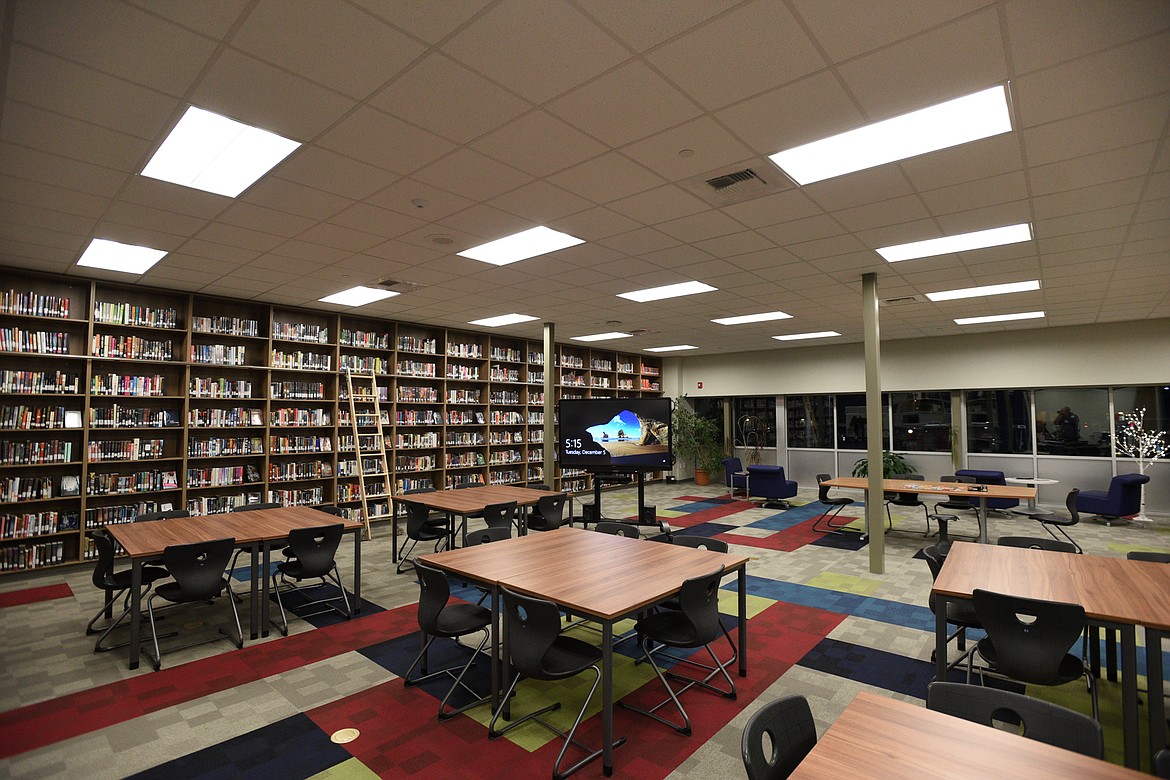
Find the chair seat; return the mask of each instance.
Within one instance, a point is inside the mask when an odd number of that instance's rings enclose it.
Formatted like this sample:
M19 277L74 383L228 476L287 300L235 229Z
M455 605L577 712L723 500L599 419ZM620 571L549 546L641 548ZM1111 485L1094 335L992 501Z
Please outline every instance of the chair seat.
M638 621L635 627L638 634L648 636L661 643L669 646L686 648L695 646L696 639L694 626L682 611L672 610L652 614Z
M155 593L166 600L178 603L190 600L185 598L182 586L177 582L169 582L155 587ZM227 588L229 584L227 578L221 578L220 591Z
M819 499L819 502L828 506L839 506L841 507L848 506L855 503L855 499L844 497L837 497L835 498Z
M1071 654L1066 654L1061 660L1055 677L1051 679L1035 679L1023 681L1041 685L1059 685L1077 680L1084 676L1085 668L1083 660ZM993 644L987 637L978 641L976 646L980 655L994 668L998 665L997 651Z
M1079 518L1075 521L1073 518L1048 512L1041 512L1027 515L1030 519L1033 519L1045 524L1064 526L1070 526L1078 524Z
M481 629L491 623L491 612L487 608L467 603L454 603L448 605L440 612L436 621L437 635L447 637L458 637Z
M572 637L562 635L557 637L541 661L542 673L548 675L544 678L552 680L572 677L600 662L602 658L601 648Z
M132 584L132 570L128 569L123 571L115 572L107 578L106 583L109 587L115 590L121 590L130 588ZM153 566L144 566L142 570L142 583L146 585L171 576L166 569Z

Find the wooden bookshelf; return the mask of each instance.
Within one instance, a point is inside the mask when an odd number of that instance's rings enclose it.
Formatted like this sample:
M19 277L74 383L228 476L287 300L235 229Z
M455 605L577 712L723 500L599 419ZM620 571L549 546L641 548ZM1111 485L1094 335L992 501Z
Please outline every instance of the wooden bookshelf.
M552 370L558 399L565 397L635 397L660 395L661 360L575 345L558 345L551 365L545 365L542 342L354 315L227 299L0 267L0 574L76 563L94 557L84 531L109 523L132 522L137 513L187 507L194 515L227 512L236 504L268 501L303 504L337 503L354 519L362 519L354 438L343 371L374 372L394 492L415 488L539 482L580 493L592 489L587 474L562 474L543 458L544 372ZM368 403L358 405L358 435L377 438ZM389 516L389 501L370 501L372 519ZM363 454L380 444L363 440Z

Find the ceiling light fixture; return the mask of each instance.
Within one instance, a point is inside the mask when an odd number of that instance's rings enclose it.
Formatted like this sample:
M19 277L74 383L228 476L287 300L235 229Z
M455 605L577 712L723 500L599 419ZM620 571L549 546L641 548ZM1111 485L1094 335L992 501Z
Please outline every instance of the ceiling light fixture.
M374 302L399 295L400 293L392 291L362 286L358 286L318 299L318 302L355 307L366 305Z
M1007 89L1005 85L995 87L773 154L769 158L797 183L804 185L1012 131Z
M1024 242L1032 239L1031 223L1021 223L1001 227L880 248L875 251L890 263L908 260Z
M147 247L122 243L106 239L94 238L78 260L76 265L133 274L143 274L166 255L167 251L154 249Z
M770 312L721 318L711 320L712 322L723 325L734 325L778 320L787 319L792 317L792 315L779 311Z
M622 332L609 332L603 333L573 337L569 337L573 340L584 342L589 342L618 339L632 337L634 334Z
M970 325L1041 318L1044 318L1045 314L1043 311L1033 311L1011 314L972 317L966 318L958 318L953 321L958 325Z
M459 256L501 266L584 243L582 239L545 227L541 226L498 239L457 253Z
M145 176L234 198L267 173L301 145L297 142L191 105L142 171Z
M488 327L498 327L532 321L538 319L537 317L515 313L512 313L483 319L471 321L467 324Z
M789 341L809 339L827 338L840 336L841 334L835 331L828 331L812 332L775 336L771 337L780 341Z
M927 293L925 297L936 302L1014 293L1019 292L1040 290L1040 280L1027 281L950 290L931 293Z
M647 302L713 291L718 289L697 280L675 284L618 294L618 296L637 302Z
M686 344L676 345L657 347L645 348L644 351L651 352L667 352L688 350L697 349L697 346Z

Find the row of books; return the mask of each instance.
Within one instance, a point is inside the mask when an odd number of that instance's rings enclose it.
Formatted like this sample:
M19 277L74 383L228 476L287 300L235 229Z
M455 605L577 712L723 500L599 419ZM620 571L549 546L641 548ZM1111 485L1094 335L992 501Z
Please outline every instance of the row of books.
M322 427L331 425L331 416L325 410L317 408L297 408L280 408L270 410L269 415L270 425L284 427Z
M211 457L261 455L265 454L264 441L259 437L227 437L225 438L189 439L187 450L188 457Z
M246 366L246 347L242 345L210 344L192 344L190 348L190 362L208 365Z
M50 476L30 477L11 476L0 478L0 503L14 503L20 501L46 499L53 499L56 479Z
M67 440L52 439L48 440L28 440L24 441L0 440L0 465L43 465L68 463L73 461L73 443Z
M488 442L492 445L505 445L519 443L523 443L524 439L524 435L522 431L491 431Z
M274 454L290 454L320 452L332 452L332 437L324 436L270 436L269 451Z
M32 544L24 544L0 547L0 571L17 571L59 564L66 562L66 546L64 540L53 540Z
M230 427L263 426L263 411L259 408L234 407L236 408L198 408L188 410L188 427L192 428L209 427Z
M368 374L372 373L382 375L389 375L392 363L389 359L379 357L352 355L342 355L340 363L341 370L353 373Z
M456 454L446 452L445 463L445 468L467 468L487 465L484 456L481 452L468 451Z
M178 313L174 307L149 307L132 304L94 301L94 321L101 324L120 325L173 329L178 327Z
M329 343L328 328L317 324L301 323L292 323L272 322L272 335L274 339L324 344Z
M401 376L418 377L428 377L432 378L437 376L436 364L432 362L426 362L407 360L397 361L396 368L396 373Z
M191 319L193 332L217 335L229 335L253 337L259 337L260 330L258 320L225 316L214 317L202 316L196 316Z
M395 426L433 425L442 425L444 421L443 416L438 412L432 409L397 409L395 413Z
M326 396L324 384L320 382L281 381L270 383L270 398L275 399L306 400L323 400Z
M252 398L252 381L232 379L225 377L212 378L192 376L189 383L189 395L193 398L214 398L247 399Z
M65 355L69 354L69 334L64 332L32 331L16 327L0 328L0 352Z
M27 430L69 428L81 428L81 410L67 410L65 407L17 404L0 406L0 429L19 430Z
M450 404L477 404L481 403L481 394L479 390L456 389L448 389L446 397L446 402Z
M169 510L173 506L168 502L161 502L148 499L117 505L90 507L85 508L85 529L100 528L104 524L115 524L133 522L137 515L159 511Z
M11 370L0 370L0 393L55 394L77 394L80 388L80 378L78 374L71 374L60 371L45 371Z
M224 467L193 469L187 469L186 476L187 488L215 487L239 485L249 482L259 482L259 470L254 466L233 466Z
M7 539L26 538L78 530L79 516L78 511L48 511L0 514L0 538Z
M378 333L342 328L340 334L340 345L345 346L369 349L390 349L390 333Z
M427 354L437 354L437 340L434 338L425 338L409 336L398 336L397 343L398 350L402 351Z
M91 344L91 354L96 357L141 360L169 361L174 357L172 341L166 340L146 339L132 335L94 334Z
M91 407L89 411L89 427L94 428L172 427L179 427L180 419L176 409L151 409L139 407L130 407L114 404L108 407ZM68 418L66 427L73 427L68 424Z
M236 505L245 505L251 503L260 503L263 499L260 491L247 491L229 495L213 495L193 497L188 497L185 508L194 515L209 515L230 512Z
M87 445L87 459L91 462L118 461L129 461L164 458L164 440L159 438L148 439L135 437L130 439L114 440L91 440Z
M112 473L89 473L86 478L86 494L91 496L146 492L161 490L172 490L178 488L177 472L173 470L148 470L128 474Z
M318 461L298 461L296 462L274 462L269 464L269 481L277 482L316 479L332 476L332 466Z
M307 352L285 352L277 350L272 350L272 368L316 370L329 371L332 367L332 356Z
M0 291L0 314L10 314L68 319L70 310L70 297L40 294L33 292L19 292L12 289L5 291Z
M111 373L103 375L96 374L91 377L90 386L90 394L97 395L135 396L137 397L164 396L166 380L163 375L123 375Z

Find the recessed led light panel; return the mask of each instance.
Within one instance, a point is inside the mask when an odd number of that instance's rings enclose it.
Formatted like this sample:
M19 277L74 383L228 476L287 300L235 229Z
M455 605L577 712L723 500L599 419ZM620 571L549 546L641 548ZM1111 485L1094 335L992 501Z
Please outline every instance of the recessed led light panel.
M1027 281L958 289L931 293L927 293L925 297L934 302L989 296L1019 292L1040 290L1040 280Z
M697 280L681 283L619 294L618 296L637 302L647 302L713 291L718 289Z
M749 315L745 315L714 319L710 321L723 325L735 325L787 319L793 316L783 312L777 311Z
M77 262L77 265L139 275L144 273L165 256L168 252L136 245L126 244L110 240L94 238Z
M582 239L541 226L489 242L458 253L460 256L500 266L509 264L583 243Z
M964 318L958 318L953 321L959 325L970 325L1043 318L1046 314L1042 311L1034 311L1011 314L984 316Z
M878 254L891 263L939 255L980 249L1029 241L1032 237L1031 225L1027 223L1018 224L951 236L947 236L877 249Z
M498 327L532 321L538 319L538 317L514 313L482 319L468 322L468 324L487 327Z
M825 338L841 336L841 334L835 331L822 331L818 332L812 332L775 336L773 338L780 341L788 341Z
M354 307L366 305L376 301L399 295L400 293L392 291L362 286L358 286L318 299L320 302Z

